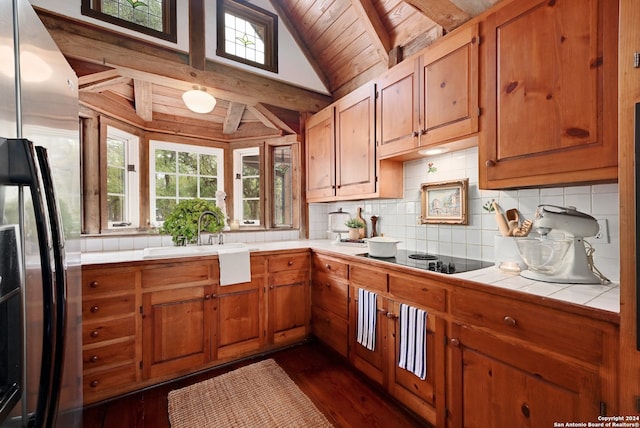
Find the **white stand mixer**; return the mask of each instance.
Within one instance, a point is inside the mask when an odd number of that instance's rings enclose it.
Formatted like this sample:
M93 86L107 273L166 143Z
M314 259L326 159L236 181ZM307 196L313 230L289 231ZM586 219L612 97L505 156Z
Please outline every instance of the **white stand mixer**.
M561 232L569 239L573 241L568 249L560 267L553 272L536 271L531 269L521 272L521 276L536 280L555 283L600 284L605 281L595 274L590 267L583 238L594 236L599 232L599 226L597 220L588 214L577 211L575 207L562 207L554 205L538 205L532 227L544 239L553 231Z

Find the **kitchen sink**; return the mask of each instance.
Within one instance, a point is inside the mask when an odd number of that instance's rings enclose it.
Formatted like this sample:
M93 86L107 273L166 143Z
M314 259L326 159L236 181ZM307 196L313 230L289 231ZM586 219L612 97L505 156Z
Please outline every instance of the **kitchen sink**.
M248 246L244 243L229 243L221 245L184 246L162 247L151 247L143 249L143 258L157 258L180 257L185 257L203 255L216 255L220 249L244 248ZM250 248L251 251L254 248Z

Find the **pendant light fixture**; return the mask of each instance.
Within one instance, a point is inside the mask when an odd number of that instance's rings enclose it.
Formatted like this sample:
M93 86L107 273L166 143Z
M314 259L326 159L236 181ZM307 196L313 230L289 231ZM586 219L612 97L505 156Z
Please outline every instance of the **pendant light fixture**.
M187 91L183 93L182 98L186 106L193 112L205 114L211 112L214 108L216 104L216 100L214 96L206 92L206 88L199 86L194 86L192 90Z

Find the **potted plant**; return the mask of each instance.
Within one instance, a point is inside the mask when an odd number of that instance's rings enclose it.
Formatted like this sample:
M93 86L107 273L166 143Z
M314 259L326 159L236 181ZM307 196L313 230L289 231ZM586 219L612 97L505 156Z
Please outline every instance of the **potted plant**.
M224 215L221 209L211 201L196 198L180 201L173 209L167 217L164 222L160 232L170 234L175 245L184 245L196 243L198 235L198 220L201 214L206 211L212 211L216 216L206 216L202 219L201 226L202 231L213 233L218 233L224 229Z
M345 222L345 226L349 228L349 232L348 237L349 239L358 240L359 238L359 229L364 228L365 226L364 222L361 220L357 218L351 218Z

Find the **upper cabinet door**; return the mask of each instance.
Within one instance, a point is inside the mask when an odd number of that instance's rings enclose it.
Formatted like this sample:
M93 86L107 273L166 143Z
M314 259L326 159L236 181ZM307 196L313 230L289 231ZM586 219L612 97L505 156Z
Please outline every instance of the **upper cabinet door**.
M344 196L374 194L376 190L375 124L375 85L368 84L349 94L336 103L336 195L340 197Z
M335 165L334 106L330 106L321 111L309 118L306 124L306 145L307 199L314 199L331 197L335 195Z
M484 85L481 122L480 183L483 188L502 188L527 186L571 184L617 179L617 63L618 1L596 0L566 0L553 2L532 0L511 3L488 16L483 29L485 43L481 45Z
M422 90L420 94L421 116L420 146L430 145L469 135L478 131L478 24L465 27L449 35L441 43L435 44L425 51L421 58Z
M395 66L377 80L376 85L378 89L377 100L377 149L379 158L384 158L416 148L420 128L419 119L419 74L418 61L414 59L409 59Z

